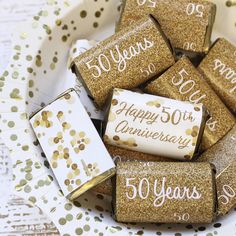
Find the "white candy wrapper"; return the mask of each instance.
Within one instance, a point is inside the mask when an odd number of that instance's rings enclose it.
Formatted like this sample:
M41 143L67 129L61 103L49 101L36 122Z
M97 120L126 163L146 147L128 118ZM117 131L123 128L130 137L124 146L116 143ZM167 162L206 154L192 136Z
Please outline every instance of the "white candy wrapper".
M115 166L111 158L97 132L81 102L75 90L71 89L60 96L53 102L35 114L30 120L31 124L42 147L58 182L65 196L71 200L75 199L83 193L94 186L102 182L115 174Z
M204 106L200 105L193 105L188 103L161 97L145 94L140 94L126 90L114 89L104 137L104 141L108 144L121 147L132 150L181 160L191 160L196 158L199 153L201 140L204 129L207 116Z

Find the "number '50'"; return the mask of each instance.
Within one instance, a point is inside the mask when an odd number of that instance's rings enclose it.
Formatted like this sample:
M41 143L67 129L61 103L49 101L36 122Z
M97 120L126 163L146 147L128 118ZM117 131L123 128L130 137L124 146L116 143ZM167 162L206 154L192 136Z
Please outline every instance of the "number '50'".
M95 78L99 78L104 70L104 72L109 72L111 69L111 64L109 60L106 55L102 54L101 54L96 58L98 62L98 65L93 64L94 58L91 60L87 62L86 61L86 65L89 70L93 70L92 76Z

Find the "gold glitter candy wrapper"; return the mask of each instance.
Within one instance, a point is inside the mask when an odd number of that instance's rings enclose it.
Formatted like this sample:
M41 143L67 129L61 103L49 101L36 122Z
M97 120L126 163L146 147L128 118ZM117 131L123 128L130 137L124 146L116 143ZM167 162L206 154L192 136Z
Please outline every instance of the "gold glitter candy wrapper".
M174 161L170 159L149 154L133 151L110 145L106 145L106 147L112 158L115 163L119 162L134 161L154 161L163 162ZM112 187L111 180L107 180L93 189L94 192L110 195L112 194Z
M149 16L139 21L107 39L96 46L77 57L74 61L74 65L72 69L83 82L91 97L99 107L103 107L108 96L114 87L129 89L135 88L146 81L170 67L175 61L172 49L166 37L153 17Z
M188 101L194 104L204 104L209 112L211 117L207 122L203 137L203 142L202 147L204 151L209 148L226 135L229 130L231 130L235 123L235 119L231 113L205 80L205 79L195 67L191 63L187 57L182 57L177 63L168 70L161 76L149 84L145 89L146 92L153 94L171 98L183 101Z
M117 164L117 174L114 182L113 197L112 202L115 219L119 222L143 222L166 223L210 223L215 219L217 207L216 202L216 193L214 167L208 163L179 163L139 162L121 162Z
M222 100L228 107L232 112L236 113L236 47L229 42L223 38L219 38L215 43L208 54L201 63L198 69L204 74L206 79Z
M64 194L68 199L73 200L89 189L106 180L115 174L115 165L105 147L96 130L85 109L81 103L78 94L72 89L70 89L53 102L36 113L30 120L30 122L36 135L49 162L53 172ZM94 153L96 150L96 156Z
M117 26L117 30L123 29L146 15L151 14L158 20L162 28L171 41L175 48L199 53L205 53L209 50L211 35L216 13L216 5L213 3L208 1L194 0L124 0L120 20Z
M196 105L171 99L146 94L142 94L120 89L114 89L107 120L104 138L105 143L111 145L125 148L133 151L137 151L179 160L191 160L196 158L199 154L200 144L206 121L206 113L204 107L201 105Z
M217 174L216 173L217 179L217 187L218 195L219 215L224 215L232 209L236 204L236 125L222 140L221 140L215 145L204 153L199 159L199 161L203 162L207 161L212 163L215 165Z

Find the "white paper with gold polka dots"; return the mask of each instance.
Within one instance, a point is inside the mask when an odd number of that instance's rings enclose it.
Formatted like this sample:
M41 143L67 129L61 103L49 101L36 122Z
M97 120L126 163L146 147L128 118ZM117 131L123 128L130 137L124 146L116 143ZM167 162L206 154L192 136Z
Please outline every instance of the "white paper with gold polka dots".
M74 89L56 100L35 114L30 120L31 124L42 147L47 157L51 167L65 196L68 197L72 192L77 190L94 178L97 177L114 168L115 166L113 161L100 138L77 94Z
M10 149L13 163L18 163L13 170L14 174L15 193L41 208L53 221L63 236L85 235L104 236L116 235L120 236L127 235L150 235L179 236L183 235L212 236L232 235L236 233L235 226L236 213L232 212L212 225L190 226L192 225L124 224L116 223L111 216L110 198L100 195L95 195L91 193L86 193L75 202L70 202L63 196L53 175L44 154L32 132L25 132L25 128L30 122L20 118L25 111L28 115L45 104L52 101L55 97L68 88L77 84L75 76L68 69L68 57L72 42L78 39L99 40L103 39L114 33L114 26L118 14L117 7L120 0L48 0L46 8L39 11L29 23L18 27L13 40L12 60L0 78L0 113L4 116L0 128L0 137ZM224 36L236 44L236 32L235 25L236 21L235 6L229 8L225 6L226 0L214 0L218 6L218 10L214 32L214 36ZM8 136L4 137L3 131L7 131Z

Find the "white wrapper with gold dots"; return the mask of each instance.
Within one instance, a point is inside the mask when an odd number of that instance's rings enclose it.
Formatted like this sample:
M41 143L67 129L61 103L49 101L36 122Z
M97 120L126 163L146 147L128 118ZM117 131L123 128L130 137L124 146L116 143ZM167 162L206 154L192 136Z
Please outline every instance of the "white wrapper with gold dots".
M140 94L126 90L114 89L104 137L104 141L108 144L121 147L132 150L181 160L190 160L196 157L200 148L200 143L204 129L206 118L206 113L204 107L201 105L193 105L188 103L161 97L145 94Z
M62 95L56 100L41 110L30 119L31 124L42 147L47 157L51 167L65 196L72 200L76 198L89 189L112 176L115 172L115 165L100 138L87 113L80 101L76 92L72 89Z

